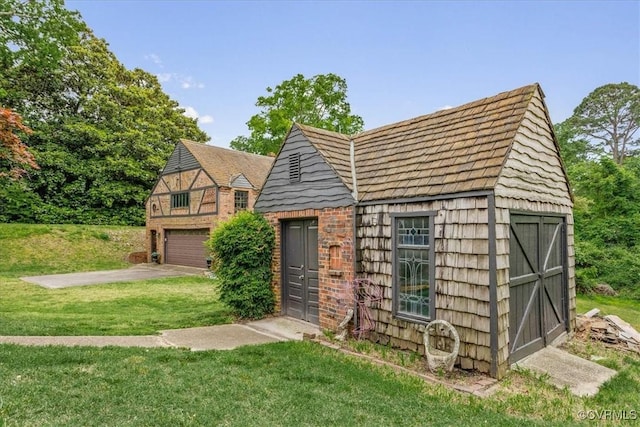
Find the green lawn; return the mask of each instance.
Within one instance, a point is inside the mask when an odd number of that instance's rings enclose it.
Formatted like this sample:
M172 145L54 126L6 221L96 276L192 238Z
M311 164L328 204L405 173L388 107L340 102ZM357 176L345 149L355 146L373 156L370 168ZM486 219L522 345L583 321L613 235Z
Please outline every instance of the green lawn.
M546 380L527 372L510 372L492 397L482 399L384 368L315 343L293 342L246 347L231 351L191 352L179 349L27 347L0 344L0 426L135 425L145 426L206 425L373 425L457 425L570 425L578 423L580 411L640 411L640 356L610 350L598 343L571 341L566 348L586 358L598 356L602 364L620 371L594 398L579 398L549 385ZM19 276L126 266L121 259L136 247L141 229L62 226L0 226L0 334L58 335L103 334L151 334L163 329L230 322L229 311L217 301L215 281L201 277L174 278L53 290L22 282ZM640 316L640 305L620 298L578 297L578 312L597 306L636 325ZM378 346L378 353L401 365L421 362L419 357ZM39 254L30 247L37 241L48 243L50 251L36 261L20 257L26 254ZM374 344L360 343L355 347L366 353Z
M374 426L419 426L432 425L449 426L508 425L519 426L532 423L528 418L537 414L509 415L497 400L493 404L437 386L430 385L414 377L394 373L387 368L379 368L313 343L289 342L241 348L233 351L190 352L182 350L162 349L147 350L111 348L105 349L52 347L32 349L9 345L0 346L0 394L3 400L0 417L8 425L158 426L195 425L263 426L334 425ZM560 415L553 424L566 425L571 420L563 410Z
M229 309L218 300L216 281L203 277L189 276L91 286L74 287L61 289L48 289L13 278L0 276L2 296L0 300L0 335L139 335L154 334L161 330L228 323L233 320Z
M0 335L136 335L153 334L165 329L213 325L232 321L230 311L218 301L216 282L210 279L192 276L58 289L48 289L19 280L19 276L121 268L130 267L125 261L127 253L144 250L144 227L63 225L0 224Z
M594 308L600 309L600 315L615 314L633 326L636 330L640 331L640 300L622 297L614 297L598 295L577 295L577 313L583 314Z

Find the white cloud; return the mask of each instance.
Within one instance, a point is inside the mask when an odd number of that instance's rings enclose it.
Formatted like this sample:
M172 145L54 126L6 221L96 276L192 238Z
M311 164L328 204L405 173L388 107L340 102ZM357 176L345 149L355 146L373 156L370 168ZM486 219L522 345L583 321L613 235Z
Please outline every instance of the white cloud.
M145 55L144 58L151 61L155 64L161 66L163 65L162 61L158 55L154 53L150 53L152 54Z
M446 105L442 107L437 111L443 110L447 110L452 108L454 107L450 105Z
M159 82L163 83L168 82L172 80L173 76L171 73L158 73L156 75L159 81Z
M190 106L186 106L185 109L184 115L190 118L197 119L199 116L198 112L192 107Z
M204 84L196 81L190 76L185 76L187 77L180 77L181 81L181 87L184 89L201 89L205 87Z
M188 117L194 119L199 120L197 121L201 124L209 124L214 122L213 116L207 115L200 116L196 109L190 106L186 106L185 108L184 106L185 111L183 114Z

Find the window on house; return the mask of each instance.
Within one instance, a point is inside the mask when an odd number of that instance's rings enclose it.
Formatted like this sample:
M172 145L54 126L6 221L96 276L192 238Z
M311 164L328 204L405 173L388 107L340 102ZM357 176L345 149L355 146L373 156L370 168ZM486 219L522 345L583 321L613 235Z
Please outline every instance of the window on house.
M181 208L188 207L189 205L190 198L189 197L189 192L181 192L183 193L179 193L173 194L171 196L171 208Z
M414 213L409 216L405 214L392 215L393 219L394 262L393 267L393 313L398 317L410 320L419 320L424 321L433 318L434 273L432 260L434 256L432 240L433 214L421 213L417 217Z
M289 182L300 182L300 153L293 153L288 156L289 164Z
M243 211L248 209L248 191L242 191L236 190L234 194L234 202L235 212Z

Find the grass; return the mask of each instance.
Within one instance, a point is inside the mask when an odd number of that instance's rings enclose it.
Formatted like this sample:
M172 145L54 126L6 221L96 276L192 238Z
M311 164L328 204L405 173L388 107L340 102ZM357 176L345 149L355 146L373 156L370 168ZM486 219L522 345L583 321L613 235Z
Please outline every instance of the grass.
M3 296L0 300L0 311L2 318L0 325L0 335L143 335L156 333L160 330L228 323L232 321L230 310L218 301L216 282L204 277L188 276L94 286L75 287L60 289L47 289L15 279L6 279L1 286Z
M125 260L129 252L144 250L144 227L0 224L0 335L137 335L154 334L160 330L228 323L232 320L230 312L218 299L216 283L210 279L192 276L58 289L47 289L20 280L19 276L129 267Z
M594 398L580 398L550 386L546 380L529 372L510 372L492 396L483 399L422 380L310 342L281 343L247 347L231 351L191 352L179 349L27 347L0 344L0 426L27 425L243 425L572 425L580 422L579 411L640 411L640 356L614 351L597 342L574 339L566 345L567 350L586 358L598 356L602 364L620 371ZM62 335L101 334L150 334L162 329L229 322L228 311L218 302L214 283L202 277L173 278L52 290L20 281L21 275L44 274L126 266L123 256L137 249L141 229L116 227L0 225L0 334ZM579 313L597 306L606 313L615 313L636 326L640 318L640 307L635 301L618 298L578 296ZM378 357L410 369L425 370L423 357L367 342L353 342L351 349ZM34 242L45 242L49 250L44 252L33 249ZM459 377L442 375L447 382L465 380L463 373ZM40 261L23 258L30 253Z
M615 297L599 295L577 295L577 313L583 314L594 308L600 309L601 315L615 314L633 326L636 330L640 331L640 300L622 297L620 296Z
M145 227L62 225L12 224L0 224L0 277L15 277L40 274L49 274L82 271L114 269L127 267L126 257L129 252L144 251Z
M387 368L379 368L313 343L290 342L246 347L231 351L190 352L181 350L155 349L150 350L110 348L101 350L86 348L71 349L58 347L30 349L11 345L0 346L0 367L3 373L0 388L3 404L0 414L6 425L146 425L170 426L179 425L277 426L302 425L439 425L443 426L514 425L532 424L529 414L511 415L470 395L462 395L441 386L430 385L414 377L395 373ZM572 420L545 421L545 424L566 425Z

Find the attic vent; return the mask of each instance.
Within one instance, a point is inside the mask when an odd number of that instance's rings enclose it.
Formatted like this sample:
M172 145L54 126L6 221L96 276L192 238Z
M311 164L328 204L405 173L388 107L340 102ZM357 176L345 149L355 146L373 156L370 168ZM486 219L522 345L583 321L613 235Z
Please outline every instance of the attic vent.
M300 182L300 153L294 153L289 155L288 160L289 158L289 182Z

